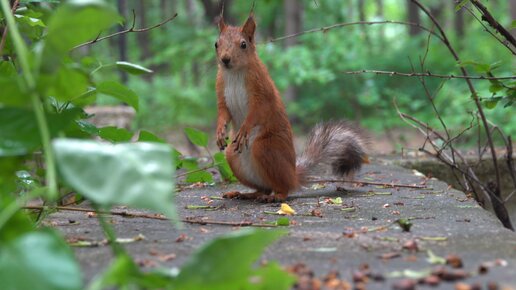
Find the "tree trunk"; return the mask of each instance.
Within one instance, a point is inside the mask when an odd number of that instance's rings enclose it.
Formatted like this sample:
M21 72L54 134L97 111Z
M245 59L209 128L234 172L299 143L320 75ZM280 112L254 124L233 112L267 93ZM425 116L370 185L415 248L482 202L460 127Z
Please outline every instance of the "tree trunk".
M510 11L510 15L511 15L510 19L515 20L516 20L516 1L512 0L510 2L509 0ZM516 29L514 28L510 30L512 35L516 38Z
M141 49L140 58L140 60L144 60L148 59L152 57L152 53L150 47L150 39L149 35L150 31L149 32L137 33L137 37L138 43ZM139 26L141 27L145 27L147 26L146 15L147 10L146 9L146 1L144 0L138 0L138 7L137 12L138 10Z
M411 0L406 0L407 4L407 16L408 22L419 24L420 24L420 17L419 10L418 6L414 4ZM417 27L413 26L409 26L409 35L413 36L418 34L422 31Z
M457 36L459 39L463 38L465 30L464 27L464 9L461 9L455 13L454 22L454 26Z
M301 1L296 0L284 0L285 20L285 35L293 34L302 31L302 12L303 10ZM297 88L293 85L289 85L284 93L284 98L286 102L295 101L297 94ZM287 49L297 44L297 38L289 38L285 40L285 48Z
M376 8L377 6L376 16L379 18L377 19L383 20L384 18L384 9L383 0L376 0ZM378 36L381 43L385 42L384 41L385 34L384 25L380 25L378 28L379 30L379 34Z
M126 61L127 59L127 41L126 34L121 34L123 35L118 36L118 48L120 61ZM117 2L119 13L125 20L126 18L127 4L126 0L117 0ZM128 77L126 72L122 70L119 70L121 81L123 84L127 83ZM119 31L125 30L126 29L125 24L123 26L119 26Z

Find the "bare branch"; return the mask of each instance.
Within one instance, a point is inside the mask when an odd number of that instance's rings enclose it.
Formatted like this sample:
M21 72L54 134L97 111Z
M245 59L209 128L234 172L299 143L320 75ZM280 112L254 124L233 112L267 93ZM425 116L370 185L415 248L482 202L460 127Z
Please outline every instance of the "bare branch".
M261 44L265 44L287 39L300 36L301 35L318 32L322 32L324 33L330 30L341 27L357 25L368 25L391 24L396 24L410 26L414 26L426 31L427 31L436 37L443 41L442 37L436 33L431 30L419 24L415 23L400 21L395 21L388 20L384 21L367 21L349 22L339 23L329 26L318 28L308 30L297 33L276 38L270 39L261 43Z
M513 47L516 47L516 39L512 36L510 32L503 27L492 15L488 10L486 6L485 6L477 0L471 0L470 2L481 12L482 16L482 20L486 22L494 29L504 37L507 41L513 45Z
M514 55L516 55L516 50L511 47L508 43L509 42L505 41L492 32L483 22L482 20L478 18L478 17L469 7L465 6L463 8L467 10L482 26L486 32L487 32L492 36L499 42L503 45Z
M123 34L135 32L137 33L144 32L154 29L163 25L171 21L175 18L176 18L178 14L176 13L172 16L152 26L144 28L138 28L140 29L135 28L135 13L133 9L133 21L131 26L132 27L125 30L120 31L103 37L98 36L94 39L90 41L80 44L71 49L72 50L101 41L107 39Z
M473 76L455 75L451 74L449 75L435 74L428 71L420 73L416 72L407 73L401 72L390 71L376 70L369 70L363 69L365 70L353 71L343 71L342 74L361 74L370 73L380 75L384 75L406 77L429 77L447 79L460 79L483 80L511 80L516 79L516 75L510 76L497 77L477 76Z

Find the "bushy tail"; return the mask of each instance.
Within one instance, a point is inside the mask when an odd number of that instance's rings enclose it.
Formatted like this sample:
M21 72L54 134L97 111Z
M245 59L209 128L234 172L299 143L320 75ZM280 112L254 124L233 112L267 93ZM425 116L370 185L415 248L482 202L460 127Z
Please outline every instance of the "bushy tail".
M330 173L335 176L342 177L352 177L361 167L363 163L368 163L368 158L365 149L367 141L359 127L349 122L341 120L342 121L332 121L316 125L309 134L304 152L297 158L296 170L301 184L304 184L310 176L316 176Z

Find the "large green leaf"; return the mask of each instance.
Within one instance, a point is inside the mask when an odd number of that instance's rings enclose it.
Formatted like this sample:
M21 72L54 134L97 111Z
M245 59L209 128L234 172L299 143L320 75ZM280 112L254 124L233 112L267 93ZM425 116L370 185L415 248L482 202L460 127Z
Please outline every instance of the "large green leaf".
M41 290L65 290L82 289L82 276L78 265L71 250L62 239L55 232L48 230L41 230L28 233L21 236L0 246L0 280L2 284L1 288L8 290L22 289Z
M116 98L128 104L133 107L137 112L139 108L139 103L138 97L134 92L123 85L117 82L113 81L107 81L101 83L97 85L97 92L105 94Z
M48 22L48 28L45 51L50 54L64 55L75 46L93 39L114 24L122 21L115 9L102 1L94 0L76 0L74 1L68 1L56 10Z
M228 289L268 289L261 286L270 285L271 281L283 280L288 282L273 288L274 290L290 289L294 281L292 277L287 274L276 267L254 270L252 266L261 255L266 246L270 244L286 233L285 231L269 230L246 229L227 234L210 242L197 251L185 264L182 268L178 276L174 289L188 290L199 289L223 290ZM252 277L257 277L257 279L249 279Z
M40 139L40 135L34 113L30 110L18 108L6 107L0 109L0 156L12 156L25 154L39 147L41 143ZM52 136L54 136L59 132L64 129L83 112L78 108L73 108L58 114L47 114L47 118Z
M159 211L171 218L176 218L173 202L173 177L174 169L172 164L170 147L164 144L150 143L118 144L114 145L91 141L67 139L57 139L53 142L58 168L64 180L79 193L102 206L107 207L118 204L122 204Z
M23 106L27 107L30 103L28 96L28 94L23 93L21 87L24 85L19 80L16 70L14 66L11 62L5 61L0 60L0 86L1 90L0 95L0 105L11 106Z

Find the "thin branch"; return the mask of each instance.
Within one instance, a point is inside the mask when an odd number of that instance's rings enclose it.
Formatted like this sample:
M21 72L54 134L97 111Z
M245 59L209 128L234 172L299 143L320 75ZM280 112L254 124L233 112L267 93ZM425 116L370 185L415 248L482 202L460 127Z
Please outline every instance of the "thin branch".
M433 188L429 188L425 186L415 185L400 184L392 183L372 182L357 180L352 180L330 179L322 179L320 180L308 180L307 183L317 183L330 182L335 183L333 182L349 183L358 184L375 185L387 187L397 187L410 188L423 189L430 190Z
M465 78L465 80L471 93L471 95L474 101L481 119L485 132L489 146L495 173L495 178L496 180L495 185L498 190L494 190L494 194L500 199L500 174L498 166L498 162L496 152L487 120L484 113L482 106L480 102L478 94L475 89L470 79ZM410 0L415 4L426 14L435 25L439 32L442 38L443 42L446 46L454 58L457 63L461 63L459 57L457 53L449 41L443 29L440 24L425 6L424 6L417 0ZM463 76L468 76L468 72L464 66L459 66ZM501 216L496 212L497 216L501 219ZM500 221L506 225L503 220Z
M176 13L172 16L152 26L151 26L144 28L135 28L135 19L136 15L133 9L133 19L131 27L125 30L119 31L115 33L106 36L100 37L100 35L96 37L96 38L92 40L78 45L73 48L72 49L72 50L101 41L107 39L123 34L135 32L137 33L144 32L154 29L163 25L171 21L175 18L176 18L178 14Z
M508 42L501 39L495 34L484 24L482 20L478 18L478 16L468 7L466 6L462 7L465 9L479 22L486 32L487 32L492 36L499 42L503 45L514 55L516 55L516 50L513 49L508 43Z
M485 6L477 0L471 0L470 2L481 12L482 16L482 20L486 22L494 29L499 33L510 43L515 47L516 47L516 39L512 36L510 32L503 27L492 15L488 10L486 6Z
M287 39L300 36L301 35L318 32L326 32L332 29L341 27L357 25L367 25L390 24L397 24L417 27L421 29L429 32L436 37L443 41L440 35L425 27L419 24L415 23L400 21L395 21L388 20L384 21L367 21L349 22L339 23L325 27L317 28L312 29L292 34L276 38L270 39L260 44L265 44Z
M510 76L498 77L476 76L453 75L453 74L448 75L436 74L432 73L428 71L421 73L415 72L407 73L391 71L375 70L367 70L363 70L355 71L345 71L341 73L346 74L360 74L371 73L379 75L384 75L406 77L430 77L446 79L459 79L482 80L509 80L516 79L516 75Z
M0 41L0 56L1 58L3 54L2 54L6 41L8 32L8 28L7 23L3 31L1 40ZM14 4L13 2L12 10L11 10L13 14L14 14L19 4L19 0L15 0Z

